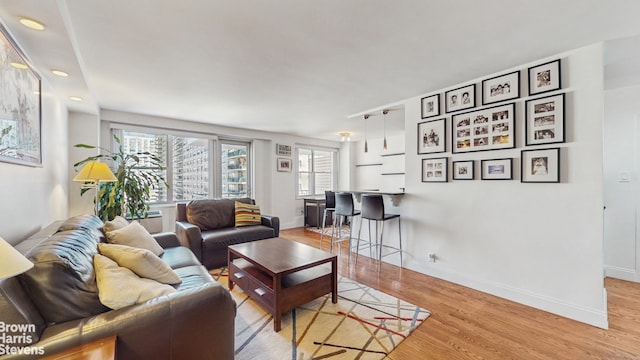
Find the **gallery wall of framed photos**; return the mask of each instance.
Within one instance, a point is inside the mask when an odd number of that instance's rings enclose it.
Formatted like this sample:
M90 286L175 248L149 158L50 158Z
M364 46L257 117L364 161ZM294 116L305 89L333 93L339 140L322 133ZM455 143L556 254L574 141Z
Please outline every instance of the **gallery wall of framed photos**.
M519 180L523 183L561 183L561 148L556 145L567 142L566 130L567 98L561 79L562 58L524 68L506 72L421 98L421 120L417 122L417 153L422 156L422 182L445 182L463 180ZM482 153L469 159L468 153ZM518 148L520 157L513 155ZM549 149L548 144L556 144Z

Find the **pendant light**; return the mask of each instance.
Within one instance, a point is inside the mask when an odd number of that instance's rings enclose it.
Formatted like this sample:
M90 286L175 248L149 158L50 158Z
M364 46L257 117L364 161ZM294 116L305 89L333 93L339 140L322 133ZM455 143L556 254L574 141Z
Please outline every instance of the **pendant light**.
M385 109L382 111L383 115L383 129L384 135L383 146L383 150L386 151L387 149L386 129L386 114L387 114L389 110L387 109Z
M367 134L367 121L366 121L369 117L369 115L367 114L364 115L365 125L365 141L364 152L367 153L368 151Z

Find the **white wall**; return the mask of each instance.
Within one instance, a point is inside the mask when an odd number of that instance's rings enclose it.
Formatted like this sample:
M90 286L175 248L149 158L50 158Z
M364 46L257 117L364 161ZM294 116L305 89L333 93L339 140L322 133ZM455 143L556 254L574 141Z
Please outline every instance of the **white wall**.
M0 208L0 236L11 243L15 243L29 236L53 221L66 218L68 210L68 175L67 144L68 140L67 131L67 109L57 98L52 96L48 83L42 81L42 125L41 130L42 152L42 167L32 167L0 162L0 197L2 204Z
M605 212L605 267L607 276L618 278L630 281L640 281L640 274L638 270L640 249L636 246L638 242L638 202L640 198L640 188L638 184L638 158L640 154L638 144L640 133L640 87L634 86L607 90L604 97L605 107L604 150Z
M90 156L99 155L99 150L95 149L76 148L74 145L79 144L84 144L96 146L100 144L99 137L100 132L99 125L98 116L89 114L74 112L69 112L69 131L68 144L64 144L69 147L69 164L68 168L69 184L69 216L74 216L82 214L90 214L94 212L95 205L93 201L95 194L95 190L90 190L82 196L80 194L82 183L71 181L78 172L73 168L73 164Z
M605 94L604 99L605 111L604 144L604 196L606 209L604 218L605 268L607 276L640 283L640 235L638 227L640 216L637 209L640 202L640 190L638 172L640 156L639 140L640 136L640 72L637 65L640 60L640 36L608 41L605 45Z
M601 327L607 327L606 293L603 281L603 194L602 155L603 74L602 44L597 44L492 74L438 91L439 93L472 83L480 84L483 79L522 69L523 92L516 102L516 129L517 147L513 149L462 154L443 153L436 156L417 155L417 123L421 122L420 99L427 93L405 101L406 157L406 193L397 209L401 214L407 257L405 267L557 314ZM561 184L532 184L520 182L520 152L524 147L524 103L528 98L526 88L526 68L558 58L562 59L562 92L566 93L566 143L539 147L561 147ZM479 159L514 157L515 180L507 181L452 181L445 183L421 183L421 162L423 158L448 156L450 161L474 159L478 170ZM435 253L438 260L434 263L428 262L427 253ZM450 137L447 149L451 150Z
M77 126L75 143L81 142L93 144L98 143L93 140L79 139L84 137L93 138L97 127L99 127L101 144L106 144L110 139L108 134L109 122L198 132L253 141L254 187L253 196L261 208L262 213L280 217L280 222L283 229L303 226L303 217L301 211L303 207L303 201L295 197L295 172L277 172L276 167L275 143L294 146L298 144L327 147L338 149L342 145L338 142L299 137L283 134L220 126L174 119L108 110L102 110L100 117L103 121L96 125L97 120L92 121L85 117L74 120L74 126ZM153 206L163 212L163 231L171 231L175 230L175 204ZM86 199L70 199L72 209L86 208ZM84 211L90 212L91 208Z

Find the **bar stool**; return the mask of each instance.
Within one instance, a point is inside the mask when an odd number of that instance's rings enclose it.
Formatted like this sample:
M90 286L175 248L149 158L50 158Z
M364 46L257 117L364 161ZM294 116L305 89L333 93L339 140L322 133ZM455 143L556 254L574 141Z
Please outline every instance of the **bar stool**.
M402 268L402 250L401 229L400 214L389 214L385 213L383 197L379 195L363 194L361 200L362 220L369 220L369 240L376 243L373 245L376 247L378 266L378 274L380 270L380 264L383 257L397 253L400 253L400 265ZM399 246L397 247L383 244L384 223L389 220L396 219L398 219ZM375 237L375 241L372 240L371 235L371 220L375 221L376 228ZM382 256L382 249L383 247L395 250ZM361 222L358 234L358 242L356 246L359 248L360 235L362 222ZM378 231L380 227L380 236L378 239ZM356 264L358 255L356 254Z
M328 212L331 213L335 212L335 192L331 191L325 191L325 208L323 212L322 229L320 239L320 248L322 249L323 238L325 231L325 227L327 215ZM333 231L335 227L336 222L335 216L333 216L333 223L331 243L333 243Z
M362 213L354 208L353 194L346 192L335 193L335 213L334 226L333 230L338 230L335 241L332 230L332 239L330 251L333 249L333 243L337 244L340 252L340 243L344 241L348 241L349 255L349 263L350 261L351 250L352 228L353 218L361 214ZM349 238L345 240L342 240L340 234L341 228L343 224L343 220L350 218L348 222L349 230Z

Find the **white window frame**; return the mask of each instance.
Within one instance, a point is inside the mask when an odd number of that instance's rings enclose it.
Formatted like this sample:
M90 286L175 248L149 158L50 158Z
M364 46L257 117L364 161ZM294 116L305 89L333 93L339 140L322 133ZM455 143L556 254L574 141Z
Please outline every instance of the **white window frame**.
M298 144L295 147L295 174L296 178L295 193L296 199L301 199L307 197L325 196L322 194L316 193L315 178L315 166L313 153L316 151L330 152L332 155L332 163L333 165L331 173L331 188L335 191L338 181L338 170L339 166L338 161L338 149L333 148ZM312 193L305 195L300 194L299 178L300 176L299 165L298 163L301 149L312 151L312 168L310 174L310 188Z

